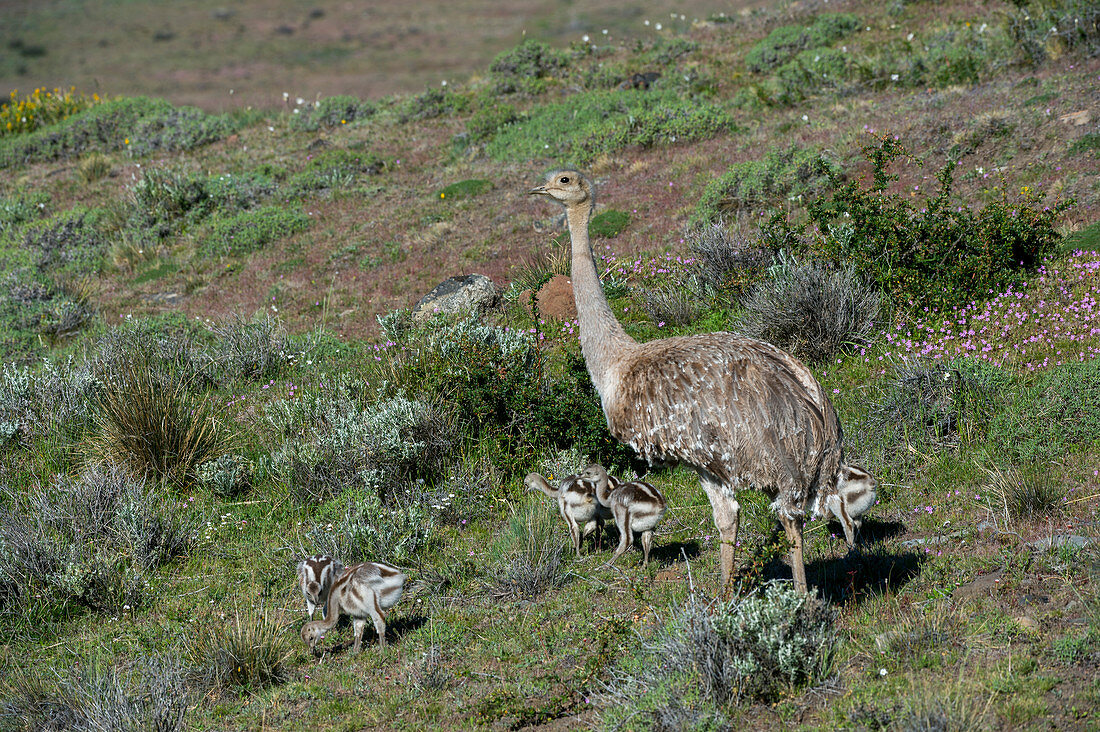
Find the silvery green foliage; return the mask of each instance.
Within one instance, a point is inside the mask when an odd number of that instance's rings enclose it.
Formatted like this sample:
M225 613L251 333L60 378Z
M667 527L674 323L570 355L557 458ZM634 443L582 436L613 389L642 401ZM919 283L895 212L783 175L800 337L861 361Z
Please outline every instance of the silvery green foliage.
M241 378L262 378L275 375L286 365L291 356L289 352L289 338L280 320L269 313L249 319L237 314L220 323L212 324L207 327L217 337L211 353L213 359L224 373Z
M402 343L412 330L413 326L412 312L408 309L397 309L385 314L375 316L384 337L389 342L395 344Z
M90 401L99 385L87 363L76 363L71 355L66 361L60 362L44 359L40 367L34 370L12 364L5 366L0 374L0 442L7 436L40 434L52 428L82 426L91 418Z
M73 675L62 678L35 678L29 674L15 675L0 704L0 727L5 729L76 730L80 732L171 732L186 729L184 722L188 701L184 667L176 655L143 656L126 668L100 668L98 664L88 661L76 664Z
M346 566L365 561L381 560L397 564L413 560L433 541L438 522L436 512L424 503L410 501L391 506L384 505L378 495L370 491L362 491L348 497L342 517L334 522L316 525L306 534L311 551L335 557Z
M561 479L566 476L576 474L592 463L591 459L575 447L571 447L560 451L540 462L540 472L553 482Z
M534 337L529 332L503 327L482 324L477 316L472 316L450 323L446 323L426 336L422 345L439 354L444 360L455 363L463 361L467 356L469 345L474 343L498 348L504 360L516 363L530 363L536 353Z
M434 480L452 446L451 431L440 413L426 403L400 396L382 400L360 407L345 395L336 394L335 398L316 401L304 407L305 411L316 412L319 419L310 426L303 423L299 436L290 439L272 456L270 470L295 490L316 498L334 494L356 485L366 486L387 500L403 482L419 478Z
M251 485L254 463L243 455L226 453L212 460L207 461L200 466L197 473L199 480L213 492L221 496L232 497L245 493Z
M59 476L48 486L36 485L18 491L7 487L0 491L0 585L18 589L18 594L32 588L47 600L73 601L96 610L117 614L127 607L134 609L143 600L149 572L193 546L198 520L167 508L162 497L118 466L96 465L75 477Z

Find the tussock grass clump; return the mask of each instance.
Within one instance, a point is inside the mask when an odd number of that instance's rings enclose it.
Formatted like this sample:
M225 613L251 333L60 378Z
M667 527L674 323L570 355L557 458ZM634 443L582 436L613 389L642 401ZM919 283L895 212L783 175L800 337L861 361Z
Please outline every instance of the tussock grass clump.
M751 238L730 230L720 217L714 221L692 229L687 236L689 246L693 256L692 268L705 285L717 292L738 295L755 281L772 262L774 257L773 253L765 247L758 237Z
M984 491L997 497L1007 517L1011 519L1031 519L1057 512L1062 506L1067 492L1066 488L1058 483L1048 468L1033 466L1020 467L1012 465L996 466L986 469L989 479Z
M679 282L665 282L650 286L636 288L635 292L642 308L651 318L661 326L665 325L678 326L689 324L701 316L708 308L708 301L713 293L708 291L704 283L695 277L690 277Z
M185 640L186 654L192 665L191 675L199 682L215 689L254 690L282 682L288 677L290 670L288 660L293 651L291 646L293 634L288 629L289 624L283 616L266 609L238 610L228 619L208 617Z
M546 591L563 586L568 581L569 573L563 556L565 532L550 511L531 505L523 512L510 517L507 528L490 550L492 571L486 583L491 596L499 600L533 601Z
M790 260L773 267L773 274L752 287L743 300L744 311L735 325L736 331L774 344L811 363L820 363L832 360L851 347L867 343L881 326L880 317L884 305L882 294L864 282L853 266L831 267L817 261L801 262Z
M173 558L187 552L193 545L197 520L168 509L160 496L119 466L103 465L91 467L76 478L59 477L51 486L34 486L19 493L10 488L2 491L4 507L0 512L0 582L16 589L15 597L30 603L36 591L41 593L47 602L74 602L94 610L115 614L141 606L150 572Z
M188 729L185 720L189 697L184 681L185 674L180 659L172 654L142 656L128 667L102 669L89 659L76 663L74 672L67 678L46 678L24 674L13 675L0 693L0 728L44 732L67 730L106 732L174 732Z
M94 416L97 431L87 448L93 457L127 466L136 475L183 485L195 479L199 465L223 453L228 437L227 429L221 424L216 404L210 395L200 395L192 391L192 380L153 367L147 360L132 360L115 366L114 371L105 377L103 387L97 394Z

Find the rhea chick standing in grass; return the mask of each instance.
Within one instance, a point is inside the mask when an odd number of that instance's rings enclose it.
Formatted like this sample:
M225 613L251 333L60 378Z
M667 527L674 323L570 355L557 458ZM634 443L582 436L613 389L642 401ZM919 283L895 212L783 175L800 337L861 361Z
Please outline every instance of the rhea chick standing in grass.
M612 434L651 462L680 462L695 470L708 497L721 541L720 558L723 584L732 579L739 522L738 489L753 487L768 495L791 544L791 567L796 588L807 590L802 551L802 523L807 509L819 493L843 495L846 477L842 431L835 410L811 371L797 359L772 345L730 333L710 333L638 343L626 333L612 311L603 292L589 240L588 227L595 203L595 187L579 172L564 169L553 173L530 193L550 197L565 207L571 242L571 272L582 351Z
M337 624L341 613L348 615L352 620L355 638L353 652L359 653L362 635L368 618L372 620L378 634L380 646L386 646L386 627L384 611L395 605L401 599L406 579L405 574L395 567L381 562L365 562L347 568L333 583L325 610L324 619L306 623L301 632L303 640L312 651L320 639Z
M579 474L582 478L595 483L598 501L611 512L620 533L620 541L612 559L618 557L631 547L634 533L640 534L644 557L643 566L647 566L655 528L664 516L667 506L665 498L652 484L642 481L612 482L606 470L598 464L592 464Z
M610 511L597 500L595 484L576 475L567 476L556 490L540 473L529 473L524 482L529 490L538 490L555 500L560 514L565 521L578 558L581 556L582 539L594 530L597 547L599 547L604 521L612 516Z

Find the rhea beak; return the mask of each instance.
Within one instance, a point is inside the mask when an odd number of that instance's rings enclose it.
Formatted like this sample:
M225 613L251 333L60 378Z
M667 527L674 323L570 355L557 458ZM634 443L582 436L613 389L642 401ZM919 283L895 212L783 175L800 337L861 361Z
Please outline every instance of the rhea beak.
M533 195L537 194L548 195L548 192L545 185L540 185L528 191L528 195Z

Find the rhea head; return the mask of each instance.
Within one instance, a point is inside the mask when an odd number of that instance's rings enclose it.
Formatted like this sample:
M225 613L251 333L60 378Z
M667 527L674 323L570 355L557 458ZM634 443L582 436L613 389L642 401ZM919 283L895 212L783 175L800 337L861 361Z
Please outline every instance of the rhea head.
M577 171L567 169L553 172L548 175L545 183L530 190L529 194L545 195L569 207L577 205L586 204L591 208L594 204L595 195L592 186L584 176Z

